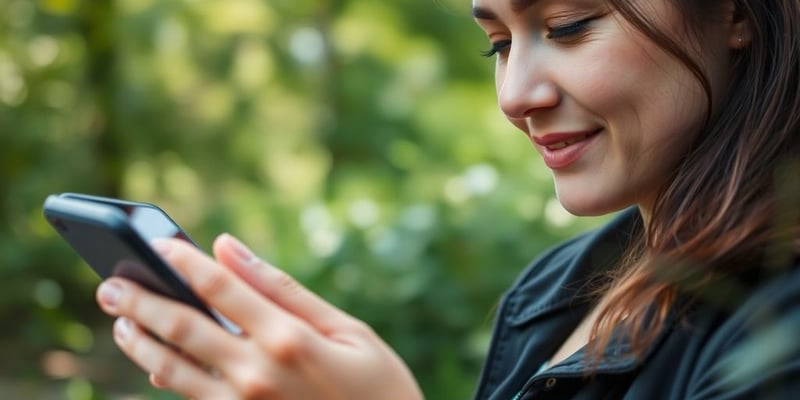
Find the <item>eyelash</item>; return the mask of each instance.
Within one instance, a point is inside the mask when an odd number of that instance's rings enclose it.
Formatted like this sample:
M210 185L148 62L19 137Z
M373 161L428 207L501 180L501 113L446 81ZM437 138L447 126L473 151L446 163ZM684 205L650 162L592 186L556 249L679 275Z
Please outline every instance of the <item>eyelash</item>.
M588 18L586 19L567 24L557 27L549 29L546 35L547 38L553 40L561 40L568 39L579 34L583 32L595 18Z
M589 18L549 29L546 35L546 39L556 40L556 41L569 39L583 32L595 18ZM502 40L492 44L490 49L482 52L483 56L488 58L492 57L510 46L512 40Z
M512 40L501 40L491 44L491 48L487 50L482 52L483 56L488 58L492 57L505 49L510 46Z

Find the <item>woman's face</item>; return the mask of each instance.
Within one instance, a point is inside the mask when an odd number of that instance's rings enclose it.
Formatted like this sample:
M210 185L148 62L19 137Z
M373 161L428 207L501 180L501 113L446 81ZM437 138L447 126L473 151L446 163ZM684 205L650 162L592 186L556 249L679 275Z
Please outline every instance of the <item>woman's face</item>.
M645 214L652 204L657 189L664 184L702 127L707 114L707 99L699 82L685 66L670 56L628 23L603 0L473 0L475 19L488 36L496 61L496 83L499 105L509 120L529 137L554 175L558 198L567 210L580 215L596 215L639 204ZM693 53L710 78L714 99L724 89L729 58L730 23L724 17L700 31L702 40L690 39L684 30L681 16L667 0L642 0L648 6L646 15L687 49L699 42Z

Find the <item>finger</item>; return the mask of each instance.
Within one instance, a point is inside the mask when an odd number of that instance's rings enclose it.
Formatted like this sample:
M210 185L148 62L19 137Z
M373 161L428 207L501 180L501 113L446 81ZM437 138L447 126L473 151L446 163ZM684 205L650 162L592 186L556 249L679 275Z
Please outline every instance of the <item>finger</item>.
M194 247L181 240L173 239L154 240L152 246L186 281L196 294L210 306L221 313L251 336L267 336L274 326L295 326L301 322L298 318L288 313L266 298L228 269L221 266L215 261Z
M186 365L199 370L213 378L219 377L235 384L235 391L246 394L245 398L263 398L282 393L287 382L292 382L290 387L302 387L304 382L298 375L303 376L302 370L309 360L315 359L317 350L315 337L309 335L310 327L298 324L280 324L271 326L269 338L258 343L238 336L234 336L192 308L151 293L131 282L118 278L109 278L98 291L98 296L105 311L122 317L115 327L115 338L121 348L126 334L135 326L137 335L143 332L146 337L136 339L140 349L134 349L137 344L131 344L129 356L151 375L150 380L154 386L186 393L180 382L171 382L174 370ZM116 303L109 304L109 291L118 291ZM151 360L157 351L164 351L168 356L160 356L163 361ZM162 338L178 349L173 349L155 339L151 335ZM143 323L133 322L142 315L151 317ZM207 371L200 366L211 366L219 375ZM262 349L270 355L267 359L262 357ZM187 316L191 318L188 322L179 322ZM206 398L215 399L219 397L206 394ZM176 325L171 329L168 321L173 321ZM138 354L140 358L134 360L134 354Z
M158 377L158 380L162 387L176 392L184 396L195 398L217 398L221 399L232 398L231 391L224 382L217 380L209 373L186 359L170 348L158 342L129 319L122 317L117 320L114 325L114 339L121 350L135 363L145 371Z
M153 373L149 373L149 381L153 387L160 389L165 389L167 388L167 384L157 376Z
M256 290L283 308L307 322L323 334L340 329L343 323L351 322L351 317L305 288L287 273L259 259L243 244L239 240L228 234L223 234L216 239L213 246L215 257Z
M98 299L104 311L116 316L124 316L142 326L154 335L182 350L205 365L212 365L219 369L225 369L237 364L246 357L243 340L233 335L198 311L191 307L152 293L132 282L117 278L111 278L101 284L98 290Z

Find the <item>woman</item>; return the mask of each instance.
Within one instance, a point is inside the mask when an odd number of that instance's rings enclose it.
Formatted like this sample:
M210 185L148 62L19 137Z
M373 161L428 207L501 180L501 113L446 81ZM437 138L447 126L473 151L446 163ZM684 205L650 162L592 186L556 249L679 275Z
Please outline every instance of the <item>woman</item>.
M553 173L559 201L571 212L587 216L625 210L607 226L558 246L533 263L505 295L476 397L497 399L562 398L736 398L787 397L800 391L800 348L795 339L800 329L800 113L800 4L794 0L473 0L473 15L492 43L487 55L496 57L496 79L499 105L510 121L529 137ZM184 276L201 297L244 329L245 335L234 336L191 309L148 293L124 279L111 279L100 286L97 299L105 312L118 317L114 337L123 351L151 375L152 384L195 398L410 399L423 397L412 376L396 355L367 326L324 302L277 269L262 262L230 235L221 235L214 244L215 261L179 241L160 241L153 245ZM148 331L174 346L166 346L143 332Z

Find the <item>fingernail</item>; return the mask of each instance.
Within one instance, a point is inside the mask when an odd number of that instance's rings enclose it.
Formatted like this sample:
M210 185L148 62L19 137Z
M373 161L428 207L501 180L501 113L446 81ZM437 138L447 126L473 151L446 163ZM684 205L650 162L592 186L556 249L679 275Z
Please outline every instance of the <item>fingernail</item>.
M114 325L114 334L118 341L125 341L130 335L133 329L132 323L128 318L122 317L117 319Z
M230 245L235 255L240 263L245 264L254 264L257 260L257 258L251 250L235 237L228 234L224 234L228 237Z
M172 249L172 244L168 240L162 239L155 239L150 242L152 248L160 255L163 257L167 256Z
M118 283L114 282L103 282L98 289L98 294L100 299L104 304L108 306L115 307L119 302L122 292L122 287Z

